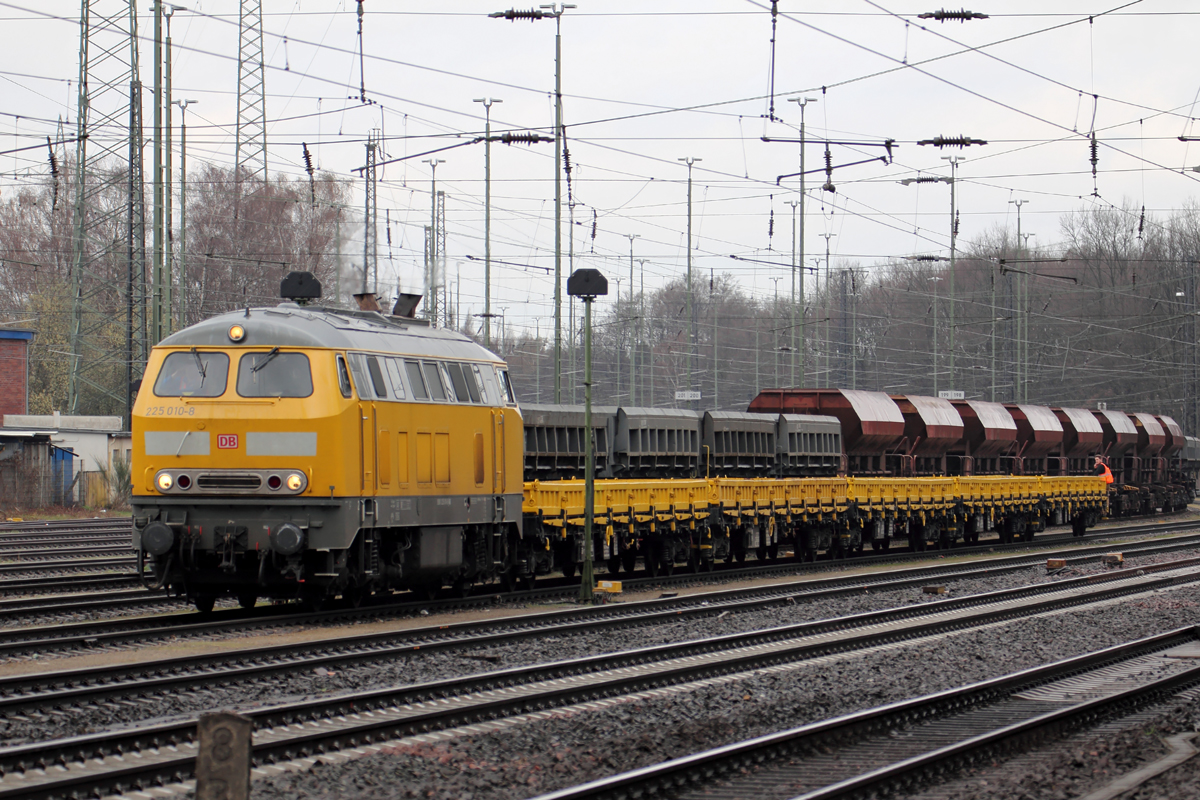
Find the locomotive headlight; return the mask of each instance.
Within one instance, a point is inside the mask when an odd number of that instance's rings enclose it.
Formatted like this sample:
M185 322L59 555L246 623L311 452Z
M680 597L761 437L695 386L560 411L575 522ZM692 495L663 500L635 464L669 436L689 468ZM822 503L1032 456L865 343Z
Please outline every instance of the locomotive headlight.
M234 324L236 325L231 326L228 332L229 339L234 342L239 342L243 340L246 334L243 326Z
M162 491L169 491L172 487L174 483L171 474L165 472L159 474L157 478L157 486Z
M303 479L301 475L297 473L291 473L287 478L287 486L290 491L299 491L303 485Z

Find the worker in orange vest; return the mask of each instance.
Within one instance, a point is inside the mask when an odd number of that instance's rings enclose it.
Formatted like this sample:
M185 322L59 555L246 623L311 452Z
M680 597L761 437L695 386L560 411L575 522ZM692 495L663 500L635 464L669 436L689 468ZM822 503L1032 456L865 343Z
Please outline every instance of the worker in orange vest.
M1115 481L1113 475L1107 464L1097 459L1095 469L1095 474L1104 478L1106 484L1111 484Z

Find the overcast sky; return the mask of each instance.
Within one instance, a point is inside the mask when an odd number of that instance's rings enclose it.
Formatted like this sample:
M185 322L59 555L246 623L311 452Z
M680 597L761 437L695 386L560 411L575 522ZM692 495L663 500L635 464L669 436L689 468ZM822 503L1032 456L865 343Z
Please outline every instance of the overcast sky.
M1185 0L1110 2L1004 0L967 5L990 19L941 23L916 17L943 6L856 0L779 0L773 78L775 123L766 119L771 102L771 3L758 0L581 0L561 17L564 103L575 206L575 267L596 266L628 289L630 234L649 289L686 271L687 168L679 159L693 157L695 270L728 272L758 297L790 292L793 202L800 199L799 169L799 145L762 142L762 137L797 139L801 114L792 97L814 98L805 112L808 170L824 166L826 140L848 143L830 147L836 193L822 191L823 173L806 178L804 262L823 262L828 241L834 268L851 263L869 267L912 254L949 255L950 201L948 184L901 185L904 178L950 175L944 156L958 155L959 250L1006 227L1015 235L1018 199L1031 247L1060 247L1063 217L1096 208L1127 206L1161 218L1189 204L1198 191L1200 145L1178 140L1193 134L1200 72L1194 65L1200 10ZM303 178L302 142L307 142L320 168L355 181L356 210L364 189L353 169L363 164L367 131L383 131L387 158L401 158L481 135L484 96L504 101L492 107L492 131L552 131L555 20L508 22L486 16L512 6L472 0L365 0L364 71L359 68L356 4L353 0L264 0L269 169ZM0 0L6 46L0 52L0 151L23 147L56 135L55 119L75 119L80 0ZM551 279L540 269L554 264L552 146L493 146L493 253L495 306L511 324L546 330L553 316ZM175 97L199 101L188 110L189 159L233 164L237 77L237 0L194 0L173 19ZM447 193L448 272L470 312L482 312L482 265L466 257L483 255L484 152L481 144L438 153L437 187ZM380 188L381 272L410 292L421 290L423 233L430 216L430 167L417 158L387 166ZM48 173L44 151L0 155L0 197ZM941 135L987 140L987 145L941 150L915 142ZM151 83L153 50L148 40L142 50L142 81ZM1087 135L1095 129L1100 159L1093 179ZM896 140L891 164L880 160L887 139ZM140 21L143 38L154 31L148 14ZM371 104L358 102L362 85Z

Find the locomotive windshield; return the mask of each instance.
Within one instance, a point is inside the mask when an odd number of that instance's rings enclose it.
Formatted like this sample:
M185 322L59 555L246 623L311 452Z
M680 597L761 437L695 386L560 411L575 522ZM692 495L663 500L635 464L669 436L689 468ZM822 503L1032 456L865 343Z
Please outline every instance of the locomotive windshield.
M240 360L238 369L237 390L241 397L307 397L313 394L312 376L308 357L300 353L282 353L276 348L268 352L246 354Z
M154 395L161 397L219 397L224 393L227 383L229 360L227 354L216 352L199 352L194 348L189 352L177 352L169 354L165 360L154 385Z

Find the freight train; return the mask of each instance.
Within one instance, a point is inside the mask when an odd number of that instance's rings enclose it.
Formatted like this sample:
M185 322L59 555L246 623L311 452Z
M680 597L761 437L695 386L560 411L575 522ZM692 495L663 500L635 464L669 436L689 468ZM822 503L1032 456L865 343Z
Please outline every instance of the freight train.
M133 539L145 583L186 597L204 612L222 595L251 607L259 598L303 600L316 607L339 595L354 603L376 593L406 590L429 596L445 587L464 593L480 582L517 588L555 570L573 576L590 546L594 560L616 574L642 564L651 575L681 566L704 571L720 560L772 559L789 550L799 559L886 549L896 537L919 549L974 540L991 529L1007 540L1030 536L1047 525L1071 522L1079 534L1106 513L1142 513L1184 505L1194 496L1200 443L1184 436L1169 418L887 395L846 390L770 390L759 395L746 413L612 407L595 410L591 430L584 428L582 409L563 406L518 406L504 362L468 338L403 314L370 307L349 310L319 306L320 286L308 273L291 273L282 283L283 304L223 314L175 333L154 348L133 410ZM583 538L585 436L594 436L597 474L592 542ZM1121 478L1111 490L1091 470L1098 456Z

